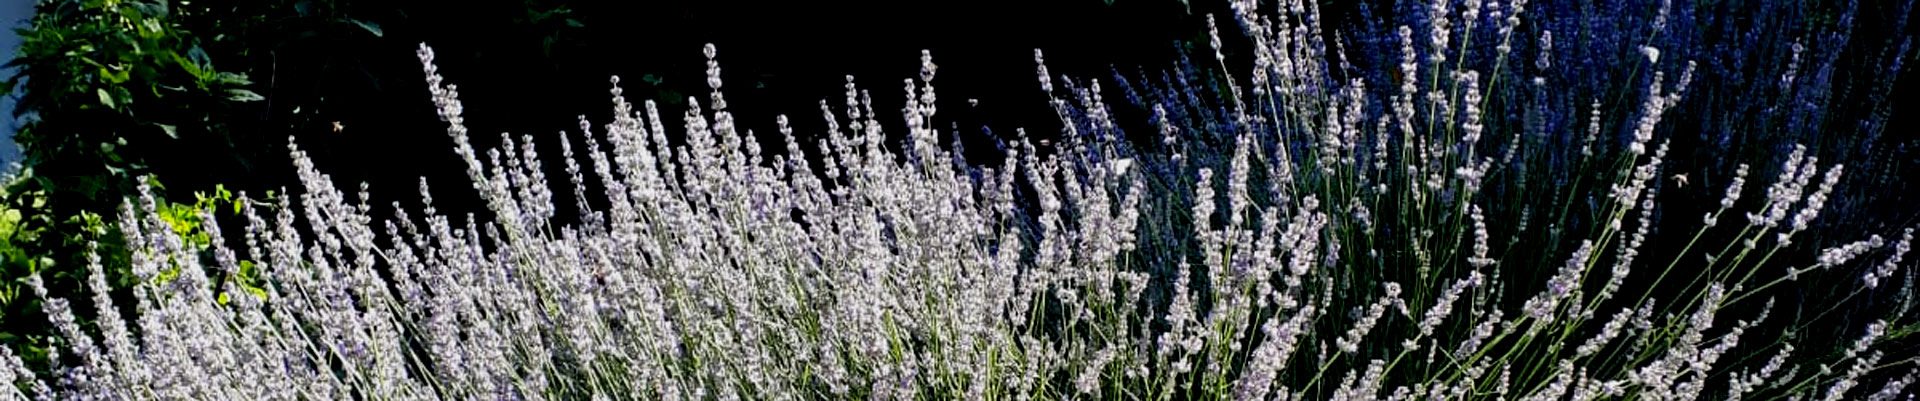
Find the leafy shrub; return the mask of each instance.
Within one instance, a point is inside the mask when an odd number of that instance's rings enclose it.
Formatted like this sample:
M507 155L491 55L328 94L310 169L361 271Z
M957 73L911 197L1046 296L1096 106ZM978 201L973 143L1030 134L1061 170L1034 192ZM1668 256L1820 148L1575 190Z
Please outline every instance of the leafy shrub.
M612 123L561 135L562 166L543 166L530 134L483 153L471 146L457 90L438 74L431 48L419 49L433 101L492 219L438 214L424 178L420 217L405 211L375 224L367 186L346 194L295 145L289 147L304 191L265 203L237 195L245 231L228 237L205 223L210 254L201 254L144 186L117 213L137 284L132 319L121 318L98 262L89 267L99 335L79 327L68 300L43 303L62 339L53 377L34 377L9 353L0 380L21 386L6 396L195 399L1050 399L1767 398L1897 399L1915 379L1912 269L1902 269L1914 232L1818 231L1829 205L1870 200L1840 196L1858 168L1820 160L1822 145L1853 152L1875 140L1792 146L1798 132L1826 132L1824 103L1791 101L1788 134L1740 138L1790 147L1683 172L1670 112L1724 113L1724 104L1686 100L1731 85L1658 38L1694 21L1687 5L1642 15L1606 10L1525 10L1520 2L1417 8L1394 30L1352 35L1359 47L1392 45L1394 58L1354 63L1321 30L1316 4L1293 1L1266 11L1236 1L1233 17L1253 51L1229 59L1216 31L1210 72L1185 61L1156 79L1077 80L1050 75L1037 49L1038 79L1065 127L1058 142L1037 144L1023 132L989 160L972 160L937 131L931 54L907 87L905 141L891 147L869 95L849 79L844 104L820 104L829 131L806 143L778 116L783 141L769 148L741 132L726 103L715 48L707 46L710 98L688 100L683 135L670 136L655 102L629 103L614 78ZM1579 51L1563 53L1547 39L1558 22L1604 18ZM1154 133L1145 140L1122 131L1115 91L1146 111ZM558 211L555 198L592 194L609 206ZM1700 207L1675 201L1691 190L1710 194ZM562 213L580 216L576 227L549 223ZM1534 12L1546 20L1537 31L1519 24Z
M125 298L134 281L112 220L114 208L130 195L140 177L147 177L159 193L159 210L176 212L168 221L189 232L197 225L194 192L222 193L218 183L241 188L272 188L286 169L279 132L319 132L349 113L332 105L367 102L336 96L345 93L378 98L378 76L387 75L354 54L337 49L377 47L386 31L375 20L407 15L402 8L431 9L440 4L325 0L221 1L111 0L39 0L29 27L17 30L26 42L7 66L20 72L0 85L0 94L23 99L14 113L26 123L19 137L26 157L0 189L10 228L0 247L0 342L28 356L36 370L43 367L44 337L52 333L36 297L26 296L26 277L39 272L50 294L64 298L85 294L88 239L98 239L113 294ZM513 4L478 8L500 21L514 20L512 33L544 35L544 49L554 49L561 32L581 25L567 8L530 0ZM404 57L397 57L400 73L411 71ZM398 49L412 44L398 39ZM164 179L175 191L158 184Z

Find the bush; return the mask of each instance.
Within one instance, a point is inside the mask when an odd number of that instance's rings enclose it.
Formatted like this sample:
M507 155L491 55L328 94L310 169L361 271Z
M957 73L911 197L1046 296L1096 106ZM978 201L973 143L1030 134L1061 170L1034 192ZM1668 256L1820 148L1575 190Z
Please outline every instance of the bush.
M1140 111L1110 105L1101 82L1053 77L1036 49L1039 81L1066 128L1055 144L1018 136L981 162L936 131L932 55L923 53L919 78L906 80L905 141L892 148L868 94L849 80L844 106L820 104L830 130L805 142L778 116L783 142L769 148L738 130L724 95L714 47L705 48L711 97L687 101L683 135L669 135L655 102L629 103L614 78L612 123L559 138L565 166L544 167L529 134L482 153L470 145L458 92L438 74L431 48L419 49L432 98L492 218L440 215L423 178L421 212L375 222L366 185L351 197L290 145L303 192L265 203L238 194L246 230L232 237L205 223L212 255L203 255L172 227L145 187L117 213L135 276L133 316L121 318L98 263L90 267L98 335L80 327L68 300L43 303L62 340L54 377L35 377L8 353L0 380L20 386L6 396L196 399L1009 399L1746 398L1896 399L1915 379L1912 269L1901 269L1914 231L1818 230L1831 202L1869 220L1840 184L1861 168L1818 160L1824 145L1875 156L1876 139L1821 139L1814 146L1792 145L1802 132L1829 132L1825 95L1788 103L1785 134L1728 137L1790 148L1675 170L1683 155L1670 112L1724 113L1748 100L1691 102L1697 94L1742 89L1688 59L1687 29L1699 4L1645 14L1442 5L1406 12L1407 25L1346 36L1323 34L1314 3L1288 2L1263 12L1236 2L1232 18L1253 51L1229 57L1218 33L1210 47L1219 69L1196 69L1188 59L1157 79L1118 76L1110 84ZM1604 28L1564 54L1549 38L1556 23L1606 17ZM1141 111L1157 135L1129 136L1115 117ZM591 194L609 206L557 211L555 198ZM1393 49L1388 58L1347 57L1344 43ZM579 226L550 224L560 214L578 214ZM1695 192L1709 194L1699 207L1679 203ZM1523 30L1519 17L1536 14L1545 22ZM1736 124L1736 116L1682 121ZM1833 25L1850 27L1850 5ZM550 173L571 185L548 186Z

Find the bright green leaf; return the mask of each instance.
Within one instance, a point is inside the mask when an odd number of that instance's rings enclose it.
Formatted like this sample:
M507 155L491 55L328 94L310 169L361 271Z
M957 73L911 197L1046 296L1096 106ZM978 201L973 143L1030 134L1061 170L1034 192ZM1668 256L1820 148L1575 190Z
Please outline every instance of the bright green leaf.
M178 139L177 127L173 125L163 124L154 124L162 129L165 134L170 138L174 139Z
M143 19L142 28L143 28L140 32L141 36L150 38L159 37L164 29L158 19L150 19Z
M179 65L191 75L200 80L206 80L211 78L208 73L209 71L187 58L174 53L172 57L176 62Z
M96 92L100 101L100 102L110 108L117 108L116 104L111 95L104 88L96 89Z
M101 67L99 71L99 75L110 83L117 84L121 84L127 82L129 79L129 73L124 69Z

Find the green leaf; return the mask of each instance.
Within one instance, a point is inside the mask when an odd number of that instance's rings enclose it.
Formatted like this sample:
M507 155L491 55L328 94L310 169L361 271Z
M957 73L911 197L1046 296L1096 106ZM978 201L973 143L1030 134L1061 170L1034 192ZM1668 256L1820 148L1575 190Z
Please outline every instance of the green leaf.
M215 76L216 82L223 84L244 86L252 83L245 74L237 73L220 72Z
M348 19L346 20L359 26L375 36L376 37L383 37L383 32L379 25L375 23L356 19Z
M265 98L249 90L241 89L230 89L227 90L230 100L243 102L264 100Z
M166 135L170 138L174 139L178 139L177 127L173 125L163 124L155 124L157 127L161 128Z
M197 45L195 45L188 50L187 55L188 59L197 65L202 66L203 69L212 70L212 64L210 55L202 48Z
M123 69L119 69L116 73L116 68L101 67L99 71L99 75L110 83L117 84L126 83L129 79L129 72Z
M584 24L574 19L569 18L565 20L565 24L569 27L578 28L584 27Z
M157 38L164 35L164 28L159 19L151 18L142 18L141 28L138 32L142 38Z
M204 81L211 78L208 70L186 57L181 56L176 53L170 54L178 65L198 80Z
M101 103L110 108L117 108L116 104L111 95L103 88L98 88L96 92Z
M166 1L160 1L156 2L134 2L124 3L138 11L143 15L155 17L166 17L169 13L169 8Z

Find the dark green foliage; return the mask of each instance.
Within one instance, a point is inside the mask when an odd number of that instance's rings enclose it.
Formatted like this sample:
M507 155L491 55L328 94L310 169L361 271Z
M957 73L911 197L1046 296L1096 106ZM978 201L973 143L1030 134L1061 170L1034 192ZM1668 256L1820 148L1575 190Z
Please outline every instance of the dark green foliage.
M31 28L18 30L24 41L17 57L10 65L19 73L0 87L0 94L21 94L17 113L26 122L16 137L26 157L18 176L6 184L4 208L13 222L1 246L0 288L12 296L21 293L25 276L39 271L57 295L72 296L82 287L87 241L99 239L114 284L124 287L133 279L125 273L125 253L109 220L123 198L133 192L136 177L162 170L172 161L233 153L221 145L235 143L228 123L243 103L261 100L246 75L219 69L193 29L182 23L206 8L172 8L167 2L117 1L51 1L39 3ZM26 340L15 336L34 335L45 323L36 303L8 296L0 315L10 343Z
M415 87L384 82L381 76L413 77L418 68L402 56L406 70L388 68L351 49L418 40L394 37L384 22L415 22L405 8L443 8L432 4L338 0L198 1L140 0L59 0L39 2L29 27L18 30L24 42L11 66L18 74L0 86L0 95L19 95L16 113L24 123L16 138L25 156L18 172L4 187L5 232L0 241L0 328L0 341L16 345L43 331L46 320L22 285L27 275L41 271L53 295L82 300L86 243L98 239L114 287L123 288L133 283L113 218L122 200L133 194L136 177L151 176L163 204L185 210L208 203L190 196L206 190L231 205L232 194L216 184L267 193L285 181L285 137L339 132L344 109L326 95L348 92L345 103L385 94L384 87ZM512 34L537 41L542 55L550 56L567 43L564 33L583 26L570 9L542 0L527 0L500 7L480 7L488 22L511 19ZM160 179L177 187L169 193Z

